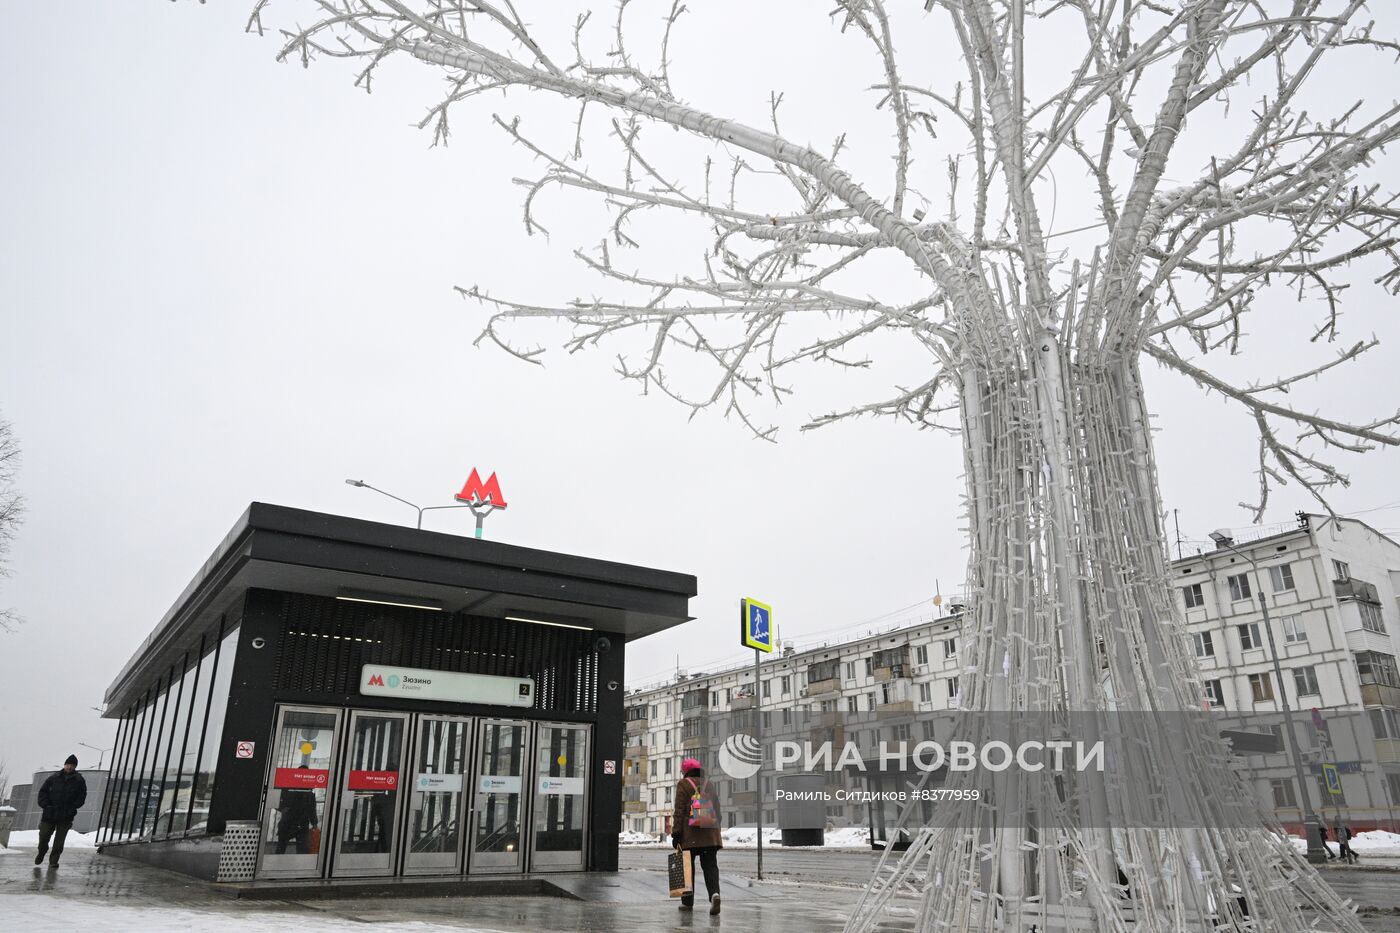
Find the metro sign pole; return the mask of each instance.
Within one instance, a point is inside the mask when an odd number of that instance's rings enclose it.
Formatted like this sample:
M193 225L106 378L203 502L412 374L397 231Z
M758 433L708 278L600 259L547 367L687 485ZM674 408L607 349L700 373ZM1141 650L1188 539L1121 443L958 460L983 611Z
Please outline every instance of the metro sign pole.
M762 777L763 751L761 709L761 657L763 653L771 653L773 648L772 606L745 597L741 601L741 645L754 648L755 668L755 678L753 702L755 736L759 747L759 769L756 775L757 785L755 793L757 838L757 879L762 881L763 853L763 802Z
M477 469L473 468L461 491L454 497L468 506L476 519L475 538L479 539L483 538L483 530L485 517L497 509L503 509L507 507L495 472L483 483Z

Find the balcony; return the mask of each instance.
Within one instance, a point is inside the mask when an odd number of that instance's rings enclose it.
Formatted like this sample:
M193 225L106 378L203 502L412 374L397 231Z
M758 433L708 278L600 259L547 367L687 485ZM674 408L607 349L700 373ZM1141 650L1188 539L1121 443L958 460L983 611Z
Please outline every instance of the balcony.
M623 813L647 813L647 802L640 800L628 800L623 802Z
M834 677L818 681L809 682L807 689L807 696L813 698L829 694L834 695L839 693L840 689L840 684L838 679Z
M888 667L878 667L873 669L874 680L878 683L883 683L892 681L909 677L909 667L905 664L898 664Z
M1351 599L1373 603L1379 605L1381 601L1378 592L1373 584L1358 579L1353 578L1345 580L1334 580L1333 584L1336 597L1340 600Z
M646 718L630 719L625 722L625 735L630 736L645 733L648 729L648 720Z
M1362 682L1360 686L1362 707L1388 707L1400 709L1400 687L1374 682Z
M1400 739L1378 739L1375 743L1376 759L1377 763L1390 764L1400 763Z
M906 713L912 713L914 710L914 702L911 700L900 701L887 703L879 707L879 712L883 714Z
M623 774L623 782L624 786L637 786L644 785L648 779L645 769Z
M645 757L646 747L639 742L633 743L633 737L629 737L629 742L624 749L624 757L639 759Z
M754 704L754 697L750 694L741 694L733 697L730 703L730 710L736 712L749 710L753 708Z

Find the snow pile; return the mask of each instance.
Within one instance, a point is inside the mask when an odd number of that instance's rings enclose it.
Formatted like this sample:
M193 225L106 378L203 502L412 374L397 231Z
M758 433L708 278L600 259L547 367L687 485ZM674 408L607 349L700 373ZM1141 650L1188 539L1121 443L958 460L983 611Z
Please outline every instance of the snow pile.
M1400 834L1381 830L1372 830L1356 834L1350 841L1350 847L1360 856L1385 857L1400 857ZM1307 842L1301 836L1289 836L1295 850L1301 855L1307 851ZM1337 853L1338 845L1330 826L1328 836L1328 848L1333 853Z
M70 831L65 838L65 849L90 849L96 847L96 834L86 834ZM11 848L22 847L37 848L39 844L39 830L27 830L11 832L10 843Z
M624 831L619 834L619 843L622 845L637 845L656 844L660 841L656 834L643 832L629 831Z
M721 835L724 846L740 848L757 847L757 831L755 826L736 826L721 830ZM764 834L764 846L780 846L781 838L781 832L773 827L765 827Z
M1380 856L1400 856L1400 834L1381 830L1373 830L1359 833L1350 841L1350 845L1358 854Z
M870 830L866 827L845 827L826 831L824 839L825 847L844 848L851 848L855 847L866 848L870 847Z

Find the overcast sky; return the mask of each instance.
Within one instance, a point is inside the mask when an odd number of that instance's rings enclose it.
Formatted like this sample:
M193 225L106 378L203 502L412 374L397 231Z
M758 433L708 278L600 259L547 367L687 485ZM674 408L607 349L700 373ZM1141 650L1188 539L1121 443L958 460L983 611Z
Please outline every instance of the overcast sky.
M799 435L797 425L839 403L878 400L878 389L843 372L810 371L783 409L765 415L783 426L778 445L761 442L717 412L696 417L657 394L644 397L612 372L615 351L548 355L544 370L473 342L485 315L451 288L475 283L542 303L592 294L595 285L569 258L574 247L598 238L588 201L560 198L544 215L552 237L526 237L512 177L537 172L489 123L539 102L483 99L457 113L451 146L433 149L416 124L441 76L414 63L384 76L372 97L354 90L346 67L276 65L277 42L243 34L248 3L144 3L11 6L0 42L0 410L25 450L19 485L29 504L0 597L28 620L16 634L0 635L0 754L14 778L76 752L87 766L114 730L94 712L112 678L252 500L411 525L413 511L342 481L356 477L423 504L448 504L472 467L497 472L511 507L487 520L487 538L695 574L700 582L689 625L628 647L628 685L654 682L681 666L693 670L742 659L734 624L741 595L772 603L781 636L802 647L932 612L929 597L958 590L965 568L958 440L891 421L860 421ZM786 91L795 138L824 141L845 126L888 145L888 129L866 88L880 77L867 53L841 42L821 11L773 3L734 48L721 50L733 22L696 16L673 47L678 92L706 110L762 120L771 87ZM1147 368L1164 497L1188 539L1249 521L1237 504L1256 495L1249 421L1185 382ZM1357 401L1400 398L1393 302L1362 291L1345 318L1346 339L1390 338L1387 353L1316 396L1351 413ZM1396 505L1397 454L1345 462L1355 484L1334 500L1344 513ZM1286 521L1309 501L1293 488L1275 494L1267 521ZM425 527L470 535L467 512L436 512ZM1267 346L1252 372L1272 378L1294 361ZM1379 529L1400 530L1400 509L1363 514ZM1332 74L1323 94L1354 88L1357 75ZM532 333L557 348L568 335L563 327Z

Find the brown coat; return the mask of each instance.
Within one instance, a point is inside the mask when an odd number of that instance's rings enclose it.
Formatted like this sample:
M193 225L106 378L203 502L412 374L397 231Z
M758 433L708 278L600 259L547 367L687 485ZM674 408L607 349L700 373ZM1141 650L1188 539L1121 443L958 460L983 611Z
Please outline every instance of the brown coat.
M675 805L672 817L673 838L680 839L680 849L687 850L703 848L722 848L721 832L718 827L705 829L688 827L690 804L696 787L703 788L709 783L708 795L714 804L717 823L722 826L722 818L717 790L704 776L693 778L683 778L678 782L675 792Z

